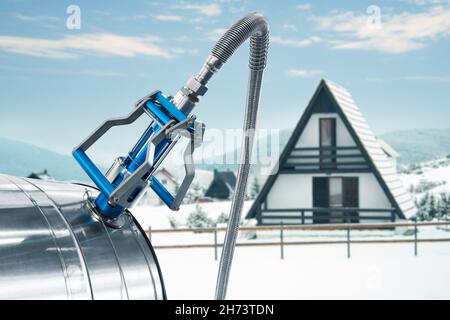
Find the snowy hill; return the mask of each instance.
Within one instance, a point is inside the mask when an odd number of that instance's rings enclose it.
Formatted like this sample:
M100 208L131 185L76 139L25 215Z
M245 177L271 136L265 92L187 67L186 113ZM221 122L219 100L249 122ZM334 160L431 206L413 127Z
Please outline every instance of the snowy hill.
M380 138L384 140L396 150L400 155L399 162L404 163L415 163L433 160L450 154L450 128L444 129L419 129L396 131L380 135Z
M406 188L414 193L417 198L419 198L424 194L428 192L437 195L443 192L450 192L450 158L445 157L435 160L424 162L410 167L403 173L400 176Z

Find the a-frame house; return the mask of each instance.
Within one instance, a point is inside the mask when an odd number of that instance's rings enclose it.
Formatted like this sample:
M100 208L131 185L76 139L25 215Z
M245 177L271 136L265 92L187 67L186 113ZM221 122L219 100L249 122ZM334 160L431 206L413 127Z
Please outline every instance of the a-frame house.
M323 79L310 101L280 157L276 167L277 171L269 176L245 218L256 218L259 225L287 224L334 223L354 222L385 222L411 218L416 214L417 209L411 196L404 187L396 172L395 159L391 159L392 153L396 153L390 148L385 148L386 144L375 137L349 93L344 87Z

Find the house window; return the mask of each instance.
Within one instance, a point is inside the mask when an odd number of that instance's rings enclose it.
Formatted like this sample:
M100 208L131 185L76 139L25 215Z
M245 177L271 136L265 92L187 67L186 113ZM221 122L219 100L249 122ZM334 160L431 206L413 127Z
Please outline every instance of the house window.
M326 209L313 212L314 223L339 223L348 221L351 222L359 222L359 213L355 210L351 210L345 211L341 208L359 208L359 182L358 177L313 177L313 208L326 208ZM333 208L340 208L340 210L333 211Z
M319 121L319 139L320 146L320 168L336 168L336 118L320 118Z

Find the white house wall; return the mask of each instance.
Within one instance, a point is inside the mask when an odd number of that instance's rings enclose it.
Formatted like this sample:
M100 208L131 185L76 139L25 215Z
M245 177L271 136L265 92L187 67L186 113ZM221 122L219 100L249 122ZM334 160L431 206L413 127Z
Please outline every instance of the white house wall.
M274 209L305 208L313 208L313 194L312 185L313 177L337 176L340 177L359 177L359 208L391 209L391 204L373 173L356 173L342 174L340 173L331 175L321 174L279 174L275 182L267 196L267 209ZM310 118L296 144L296 148L319 147L319 123L321 118L336 118L336 145L339 147L356 147L356 144L344 123L337 113L314 113ZM361 212L360 217L365 215L372 216L380 215L385 216L387 213ZM270 212L270 215L289 215L289 213L283 212L278 213ZM311 216L312 212L305 212L305 216ZM355 151L347 151L351 154ZM291 214L298 214L298 211ZM349 162L353 159L349 157Z
M316 113L311 115L310 119L304 129L298 141L297 140L296 148L315 147L319 147L319 118L336 118L336 144L338 147L343 146L348 146L352 147L357 145L355 142L345 126L345 125L337 113Z
M361 173L357 174L349 173L347 174L335 174L331 175L321 174L279 174L274 184L268 194L266 200L267 209L284 209L313 208L313 177L359 177L359 207L363 209L373 208L382 209L390 209L391 205L383 190L379 184L373 173ZM360 212L361 223L370 221L364 221L364 216L386 216L386 213L368 212ZM294 210L291 212L271 212L266 214L273 216L280 215L294 215L298 217L299 212ZM312 216L312 212L305 212L305 217ZM284 220L286 223L290 221ZM263 218L265 214L263 211Z
M339 85L325 80L326 85L331 92L335 100L348 121L353 128L361 143L370 156L381 177L386 183L388 189L393 197L397 207L402 211L402 216L409 218L413 217L417 213L417 209L415 205L412 197L404 187L398 187L398 185L401 181L396 173L396 169L391 164L388 159L379 142L374 135L353 99L351 95L346 89ZM393 187L395 184L397 187Z

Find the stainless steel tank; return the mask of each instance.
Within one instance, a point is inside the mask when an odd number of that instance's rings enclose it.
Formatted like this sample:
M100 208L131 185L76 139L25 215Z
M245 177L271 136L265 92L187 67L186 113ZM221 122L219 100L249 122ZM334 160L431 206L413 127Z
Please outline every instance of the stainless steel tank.
M165 290L157 259L149 240L135 219L130 215L122 228L111 228L95 216L86 199L87 192L95 196L98 191L90 187L72 184L29 179L0 175L0 299L165 299Z

